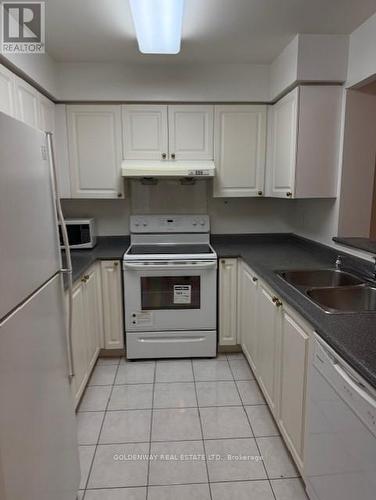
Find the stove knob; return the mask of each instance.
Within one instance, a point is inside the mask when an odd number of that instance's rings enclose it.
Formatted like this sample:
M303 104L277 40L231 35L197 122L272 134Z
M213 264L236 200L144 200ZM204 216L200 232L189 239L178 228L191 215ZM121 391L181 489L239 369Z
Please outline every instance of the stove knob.
M197 226L197 221L194 221L193 224L193 226Z
M139 227L140 224L137 222L135 223L135 227Z
M205 221L203 220L201 220L200 223L201 226L205 226Z
M145 222L143 224L144 227L147 227L148 224Z

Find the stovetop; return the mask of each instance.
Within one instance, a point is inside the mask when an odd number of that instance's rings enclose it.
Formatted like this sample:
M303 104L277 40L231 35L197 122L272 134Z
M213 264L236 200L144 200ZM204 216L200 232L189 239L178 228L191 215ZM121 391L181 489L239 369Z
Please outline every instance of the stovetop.
M131 246L127 253L129 255L170 255L213 254L213 249L209 245L203 244L162 244L156 245L150 244L144 245L136 244Z

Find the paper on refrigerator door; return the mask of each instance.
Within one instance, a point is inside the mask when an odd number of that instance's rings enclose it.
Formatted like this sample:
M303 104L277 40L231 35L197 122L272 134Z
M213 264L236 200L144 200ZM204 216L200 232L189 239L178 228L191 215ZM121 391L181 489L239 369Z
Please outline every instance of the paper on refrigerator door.
M191 304L191 285L174 285L174 304Z

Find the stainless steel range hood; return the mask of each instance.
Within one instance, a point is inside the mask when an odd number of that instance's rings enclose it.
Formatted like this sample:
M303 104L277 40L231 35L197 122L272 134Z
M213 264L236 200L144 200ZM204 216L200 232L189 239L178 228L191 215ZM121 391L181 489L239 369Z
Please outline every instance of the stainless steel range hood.
M206 179L212 178L215 174L215 165L213 161L197 160L192 161L186 160L176 160L172 161L164 160L123 160L121 169L123 177L132 178L161 178L168 179L175 178L179 179L183 178Z

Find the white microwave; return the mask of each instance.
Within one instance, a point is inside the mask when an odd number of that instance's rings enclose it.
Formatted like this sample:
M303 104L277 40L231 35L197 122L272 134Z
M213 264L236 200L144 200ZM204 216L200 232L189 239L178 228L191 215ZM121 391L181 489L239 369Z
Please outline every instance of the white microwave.
M89 249L93 248L96 244L97 237L96 232L96 224L94 218L84 218L82 219L67 219L65 220L68 236L69 245L71 249ZM60 246L63 247L63 241L61 227L59 227Z

